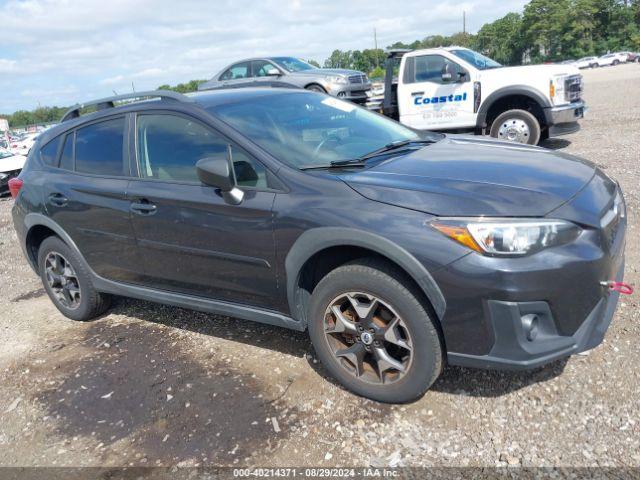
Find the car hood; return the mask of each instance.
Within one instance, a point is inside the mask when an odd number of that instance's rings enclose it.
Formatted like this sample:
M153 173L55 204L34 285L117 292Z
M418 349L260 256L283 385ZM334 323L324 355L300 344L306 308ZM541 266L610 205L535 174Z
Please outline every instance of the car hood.
M559 75L575 75L580 74L579 68L572 64L544 64L540 65L532 65L496 68L481 71L481 77L486 79L488 77L494 76L502 78L509 78L513 83L517 83L518 79L522 79L525 84L530 84L531 78L539 76L548 77Z
M26 161L26 157L21 155L15 155L7 157L0 158L0 173L9 172L22 169Z
M581 190L594 176L596 169L592 163L566 154L536 147L522 146L504 142L463 137L447 136L442 140L406 155L395 157L365 170L339 174L340 178L363 196L372 200L442 216L543 216L569 200Z

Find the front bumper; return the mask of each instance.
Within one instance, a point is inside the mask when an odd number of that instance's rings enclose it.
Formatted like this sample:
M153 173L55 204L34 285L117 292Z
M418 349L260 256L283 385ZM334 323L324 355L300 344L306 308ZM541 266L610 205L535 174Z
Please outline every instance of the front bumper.
M600 343L615 311L619 295L602 286L602 282L623 279L624 255L627 220L621 193L615 184L600 172L572 201L553 211L554 217L566 219L581 225L583 230L575 241L519 258L491 257L472 252L433 273L447 304L441 323L450 364L488 368L502 368L515 369L532 368L560 358L592 348ZM537 335L528 335L533 315L538 326Z
M579 101L566 105L555 107L549 107L544 109L546 123L549 127L549 136L554 137L574 133L580 129L578 121L583 118L587 109L586 105L583 101Z
M328 84L327 89L328 93L339 98L357 103L366 103L371 96L372 87L370 83L359 83L354 84L343 85L333 84Z
M573 335L561 335L556 328L557 320L553 318L548 302L510 302L490 301L486 303L495 342L490 352L485 355L469 355L450 352L448 356L448 364L476 368L517 370L534 368L564 357L592 349L601 343L612 320L619 298L619 292L610 292L598 301L596 305ZM536 315L539 321L537 338L529 340L521 319L527 315ZM616 276L617 282L623 279L624 263Z

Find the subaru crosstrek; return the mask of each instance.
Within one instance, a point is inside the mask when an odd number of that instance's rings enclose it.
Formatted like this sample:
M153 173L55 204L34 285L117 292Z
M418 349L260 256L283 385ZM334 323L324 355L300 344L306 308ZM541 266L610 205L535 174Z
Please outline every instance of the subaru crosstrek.
M405 402L418 398L433 384L445 364L490 368L531 368L599 345L611 321L619 296L610 283L623 279L626 219L624 201L619 185L586 160L540 148L416 131L350 103L305 90L249 88L204 92L189 96L162 91L136 95L140 101L123 102L134 95L109 98L72 108L57 126L40 135L20 176L11 182L14 224L25 254L57 308L70 319L90 320L107 310L110 295L121 295L246 319L308 332L320 360L334 377L353 392L384 402Z

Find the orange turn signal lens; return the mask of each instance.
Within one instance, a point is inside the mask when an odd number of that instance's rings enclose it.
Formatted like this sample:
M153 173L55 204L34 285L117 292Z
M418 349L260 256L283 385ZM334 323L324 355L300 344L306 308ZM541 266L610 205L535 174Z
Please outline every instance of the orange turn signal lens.
M448 237L475 251L482 253L483 251L466 228L461 226L450 225L439 223L431 223L432 226Z
M555 86L553 82L554 81L550 81L549 92L551 98L554 98L555 96Z

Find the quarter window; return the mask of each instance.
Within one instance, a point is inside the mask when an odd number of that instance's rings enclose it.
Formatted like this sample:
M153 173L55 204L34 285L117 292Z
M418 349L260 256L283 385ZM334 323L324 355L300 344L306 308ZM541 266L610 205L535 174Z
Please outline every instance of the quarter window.
M40 154L42 161L45 165L57 167L57 159L58 150L60 143L61 136L58 136L49 142L40 149Z
M75 170L79 172L111 176L126 176L123 152L124 141L123 136L125 119L122 117L97 123L78 129L76 133L75 152Z
M219 80L230 80L241 79L246 78L250 76L249 71L249 62L245 62L234 65L227 70L220 76Z
M137 117L137 154L141 177L168 181L199 182L195 166L198 161L208 157L227 156L230 143L218 133L193 120L181 116L162 114L144 114ZM268 188L267 172L264 166L241 149L232 145L232 155L237 184L244 187Z

